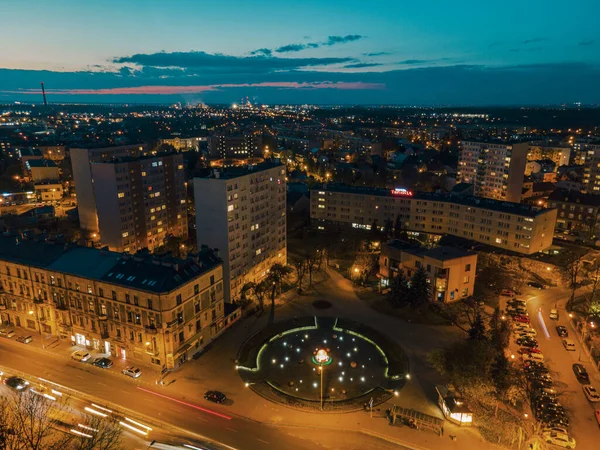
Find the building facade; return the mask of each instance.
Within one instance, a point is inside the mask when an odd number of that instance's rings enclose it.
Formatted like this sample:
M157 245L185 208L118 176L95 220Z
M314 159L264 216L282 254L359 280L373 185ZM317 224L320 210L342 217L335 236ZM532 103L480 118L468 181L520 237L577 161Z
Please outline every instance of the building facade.
M529 143L516 143L512 144L463 141L459 155L457 175L457 182L473 184L475 196L479 197L519 203L521 198L521 187L523 182L529 148Z
M585 161L583 162L584 166L583 186L584 192L595 195L600 194L600 144L595 145L591 144L585 145Z
M96 233L99 231L98 226L98 220L96 208L96 201L94 193L93 179L91 171L91 163L106 162L110 161L116 158L131 157L137 157L147 153L147 148L145 144L131 144L133 145L118 146L102 148L74 148L70 150L73 176L78 203L78 211L80 226L83 230Z
M557 217L555 231L557 233L562 233L565 231L581 232L585 237L590 238L596 236L600 223L599 219L600 215L600 195L584 194L576 191L572 191L564 189L556 189L548 198L548 206L557 210Z
M201 142L206 142L208 138L204 137L198 137L184 138L177 136L173 137L159 140L159 144L170 145L177 151L199 151Z
M225 299L229 302L234 302L239 299L242 287L248 282L257 282L266 276L270 267L277 262L285 266L287 261L286 246L286 167L278 163L265 162L254 166L234 167L222 170L214 169L208 177L194 179L197 243L219 249L222 256L225 284Z
M103 245L107 245L111 251L134 253L143 248L147 248L151 251L162 245L169 234L186 239L188 235L187 216L187 201L183 155L175 153L150 156L143 156L135 158L119 158L109 162L92 163L91 168L100 239Z
M529 145L529 150L527 156L527 160L529 161L550 160L554 162L557 168L564 165L569 165L571 153L571 147L557 147L542 145L538 145L531 143Z
M210 158L231 159L245 159L263 156L263 140L262 135L249 134L233 136L222 135L212 136L208 138L208 150Z
M397 240L393 240L381 246L381 253L379 261L379 273L381 286L385 288L390 286L394 277L402 270L409 279L418 270L422 267L426 270L431 289L431 300L446 303L457 301L473 295L477 261L477 254L452 247L442 246L430 249L411 246Z
M398 217L405 228L415 232L441 235L445 233L522 254L533 254L551 247L556 217L556 210L527 205L470 197L461 197L439 194L414 192L403 189L392 189L364 188L341 185L328 185L311 190L311 220L318 226L325 227L328 223L338 226L344 225L352 228L370 230L374 223L381 228L387 223L394 223Z
M30 331L35 340L55 336L79 346L109 354L113 357L173 368L178 366L199 351L223 331L231 318L224 315L222 264L212 251L205 249L185 260L138 255L121 254L85 247L70 247L63 244L24 239L13 236L1 236L0 241L0 318L3 327L11 326L20 327Z

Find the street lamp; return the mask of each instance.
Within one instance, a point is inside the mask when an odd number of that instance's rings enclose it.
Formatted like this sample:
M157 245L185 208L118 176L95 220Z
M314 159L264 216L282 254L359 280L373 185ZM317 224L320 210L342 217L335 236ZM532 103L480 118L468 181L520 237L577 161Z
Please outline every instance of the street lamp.
M45 347L43 339L43 336L41 328L41 324L39 318L38 312L36 307L35 310L30 310L28 311L29 315L35 315L36 321L38 328L38 332L39 332L42 343L42 348L46 348Z
M320 377L320 405L322 411L323 409L323 382L324 366L331 363L331 358L325 349L318 349L314 357L314 362L319 365Z

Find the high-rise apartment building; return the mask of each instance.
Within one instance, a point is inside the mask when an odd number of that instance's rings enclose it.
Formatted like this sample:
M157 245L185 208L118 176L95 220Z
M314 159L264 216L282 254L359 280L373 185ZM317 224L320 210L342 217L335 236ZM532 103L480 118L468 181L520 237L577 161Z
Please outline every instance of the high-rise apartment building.
M168 235L187 237L187 212L183 155L179 154L147 154L145 146L138 145L97 149L72 149L71 154L81 227L88 231L99 233L101 243L108 246L111 251L123 251L133 253L143 248L147 248L151 251L162 244Z
M215 168L208 177L194 179L197 242L199 246L204 244L218 249L223 260L225 295L226 301L233 302L239 299L242 287L248 282L258 282L267 275L269 269L274 263L286 264L286 167L278 163L267 161L256 165L233 167L221 170Z
M223 159L244 159L263 156L263 140L261 135L248 134L246 135L221 135L213 136L208 139L208 144L209 156L213 158L217 157Z
M539 144L530 143L527 158L528 161L551 160L556 164L556 168L569 164L571 153L571 148L567 146L560 147L556 146L538 145Z
M441 235L448 234L517 253L530 255L551 247L557 214L556 209L545 209L540 207L474 197L463 197L432 193L416 192L403 189L393 189L366 188L342 185L328 185L312 189L311 194L310 218L319 227L325 227L329 225L344 226L355 229L371 230L373 225L383 229L387 223L394 224L398 217L405 229L418 234Z
M188 234L187 219L187 207L183 155L172 153L168 154L118 158L110 162L91 163L91 167L94 189L100 241L112 251L127 252L134 253L144 248L152 251L163 244L167 236L171 235L186 238Z
M474 196L519 203L521 199L521 194L529 148L529 143L515 143L511 144L464 141L460 150L457 174L457 182L473 184Z
M584 173L583 182L583 188L586 194L600 194L600 144L587 144L585 147Z
M144 144L131 144L133 145L118 146L102 148L74 148L70 150L73 175L78 203L78 212L81 229L91 232L98 232L98 221L91 168L91 163L105 162L110 161L116 158L129 157L137 157L147 153L147 146Z
M185 260L142 254L133 255L116 253L87 247L70 246L60 243L3 235L0 241L0 325L21 327L39 339L38 335L51 335L81 347L107 353L120 359L169 368L177 367L202 349L226 329L227 325L238 317L239 311L226 316L224 301L222 262L213 252L205 248Z

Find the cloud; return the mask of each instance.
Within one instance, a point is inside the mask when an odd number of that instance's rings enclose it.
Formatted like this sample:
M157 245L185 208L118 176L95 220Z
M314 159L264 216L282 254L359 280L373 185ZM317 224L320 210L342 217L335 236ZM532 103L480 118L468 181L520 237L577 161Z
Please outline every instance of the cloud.
M376 83L348 82L334 82L324 81L315 83L299 82L274 82L252 83L226 84L202 85L181 86L161 85L127 87L100 89L50 89L46 91L48 94L71 95L169 95L217 91L221 89L236 88L263 88L296 89L310 90L319 89L358 90L364 90L383 89L385 85ZM39 89L16 91L10 91L14 93L39 95ZM8 91L0 91L5 93Z
M328 46L334 46L332 45L347 43L352 42L366 38L365 37L365 36L354 34L355 35L335 36L328 36L328 40L327 41L323 43L323 45Z
M272 50L267 48L261 48L250 52L250 55L258 55L271 56L272 54Z
M379 66L384 65L381 63L374 63L360 62L358 63L349 64L342 66L345 68L363 68Z
M282 46L275 49L275 52L280 53L297 52L305 49L308 48L306 44L287 44L289 45Z
M271 57L263 55L251 56L235 56L220 54L211 54L201 51L193 51L191 52L163 52L148 54L135 54L130 56L114 58L113 62L120 64L135 64L143 67L164 68L178 68L186 70L192 74L205 71L220 72L254 73L259 72L266 73L281 70L294 70L309 67L324 66L355 61L353 58L345 57L299 58L289 58Z
M414 65L427 63L432 61L428 60L412 59L408 59L396 63L396 64L403 65Z
M529 39L522 42L524 43L522 44L527 45L531 43L536 43L548 41L550 40L547 38L539 37L541 38L537 38Z
M375 57L377 56L390 55L390 53L388 52L382 51L382 52L364 53L363 52L363 56Z
M589 40L585 41L582 41L577 44L580 46L589 46L594 44L595 42L595 40Z

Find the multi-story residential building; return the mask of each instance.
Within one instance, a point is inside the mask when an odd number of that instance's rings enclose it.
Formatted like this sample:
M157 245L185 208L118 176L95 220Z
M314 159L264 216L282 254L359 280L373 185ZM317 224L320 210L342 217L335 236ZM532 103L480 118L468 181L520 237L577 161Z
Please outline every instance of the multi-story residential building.
M515 143L511 144L484 142L463 141L459 156L457 178L458 182L473 184L475 196L497 200L502 200L519 203L521 199L521 190L525 172L529 147L528 143Z
M244 135L222 135L212 136L208 138L208 153L211 158L230 159L246 159L256 157L262 157L264 149L262 135L248 134Z
M44 339L55 336L79 346L109 354L115 357L173 368L184 362L218 336L239 313L226 317L224 311L222 262L214 253L206 248L184 260L173 258L158 258L147 254L129 255L86 247L68 246L64 244L4 235L0 237L0 321L3 326L16 326L30 331L34 339Z
M37 199L43 202L54 202L59 201L64 197L64 192L63 185L59 182L54 182L51 181L47 182L40 182L34 184L35 193L37 197Z
M567 231L581 232L588 238L595 236L600 226L600 195L585 194L575 191L563 189L556 189L548 198L548 206L557 210L557 218L555 232L560 233Z
M45 182L52 181L56 181L60 180L59 169L54 161L45 159L29 159L25 164L31 176L31 180L35 183Z
M144 247L152 251L163 244L166 237L170 235L186 238L188 234L187 219L187 206L183 158L183 154L171 153L148 156L117 158L109 162L91 163L91 172L93 180L100 241L114 251L134 253Z
M91 149L70 149L81 228L87 231L99 233L101 242L112 250L135 252L142 248L153 249L161 245L168 234L187 238L186 198L183 159L181 154L148 154L146 145L136 145Z
M199 246L203 244L218 248L224 261L225 297L226 301L233 302L239 298L242 287L248 282L257 282L266 276L270 267L275 263L286 264L286 167L276 162L267 161L253 166L233 167L221 170L215 168L208 177L194 179L197 242Z
M583 186L584 192L591 194L600 194L600 144L587 144L585 150Z
M528 161L550 160L554 162L557 168L569 164L571 152L571 148L567 146L560 147L541 145L530 143L527 158Z
M386 288L390 286L394 277L398 274L399 270L403 270L406 276L410 278L419 268L424 268L427 272L431 288L431 300L446 303L457 301L473 294L477 260L477 254L454 247L442 246L430 249L419 247L397 240L393 240L381 246L381 253L379 261L379 270L381 287Z
M407 230L427 234L448 234L523 254L532 254L546 249L551 246L556 217L556 210L542 208L537 206L512 203L466 196L461 197L442 194L415 192L404 189L393 189L365 188L342 185L328 185L311 190L311 220L319 227L324 227L329 223L338 226L345 225L352 228L370 230L372 226L385 227L386 223L395 223L397 216Z
M52 146L43 146L39 148L42 153L44 158L58 163L64 160L66 156L66 149L64 145L56 145Z
M197 137L183 138L179 136L176 136L171 138L161 139L159 140L159 144L170 145L177 151L199 151L201 142L206 142L208 138L204 137Z

